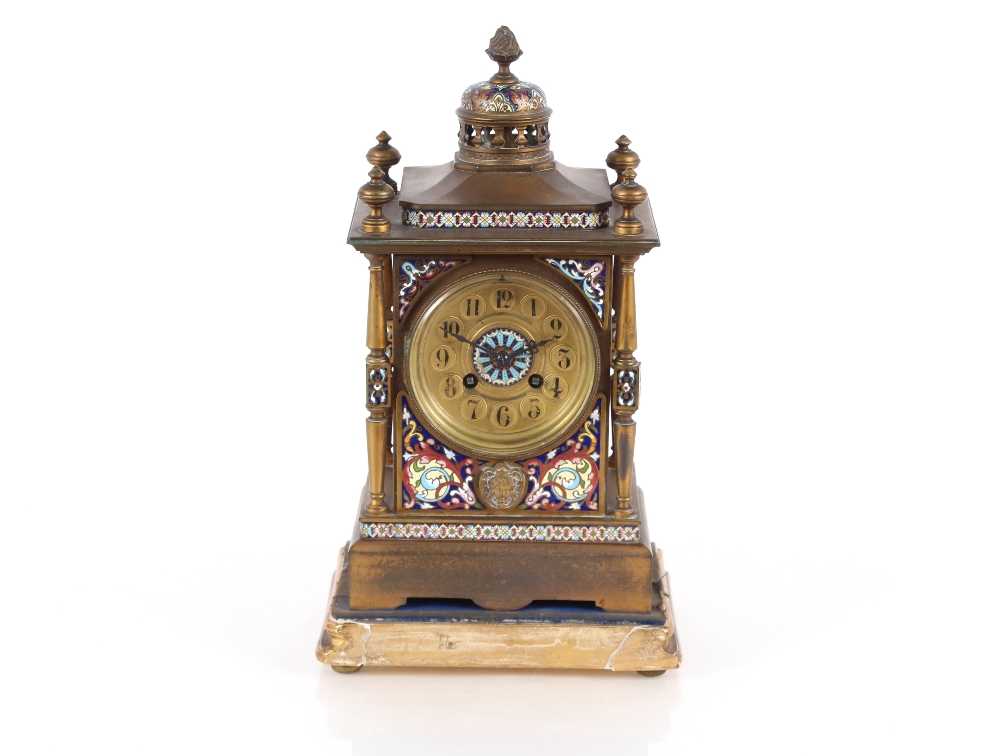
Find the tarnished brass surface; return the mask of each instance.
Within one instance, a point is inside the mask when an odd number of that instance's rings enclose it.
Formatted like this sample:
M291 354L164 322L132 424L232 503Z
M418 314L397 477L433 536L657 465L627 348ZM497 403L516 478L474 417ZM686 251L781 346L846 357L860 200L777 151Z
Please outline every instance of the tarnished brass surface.
M483 458L525 458L554 447L560 438L575 431L591 407L603 366L595 329L583 308L555 278L528 274L510 267L476 272L439 289L414 316L403 354L404 377L412 402L430 428L464 453ZM478 367L485 356L479 340L498 332L514 334L525 347L537 343L537 353L522 352L515 357L521 377L509 386L490 383L490 365ZM544 382L533 388L528 378L537 374ZM475 387L464 385L465 376L474 376ZM513 372L492 371L513 380Z
M391 609L403 605L408 598L468 599L487 609L518 609L535 600L593 601L605 610L618 612L649 611L652 563L649 541L642 527L639 544L574 543L367 539L355 538L350 550L350 592L352 609ZM601 520L591 515L557 518L535 516L539 522L556 521L569 527L576 522L592 524ZM643 521L641 489L634 488L634 523L640 525ZM405 517L362 518L367 522L419 522L419 514ZM513 519L489 516L489 522L509 522ZM613 525L622 522L610 516L601 519Z
M406 209L463 210L549 210L553 212L599 210L610 208L612 201L606 173L603 169L573 168L557 163L553 169L521 172L499 172L456 170L454 165L406 167L403 174L403 185L399 195L399 206Z
M621 217L614 221L612 229L615 234L628 235L638 235L643 233L643 221L635 215L635 207L646 201L648 194L645 188L635 182L636 174L633 168L627 168L622 174L622 183L617 184L611 191L612 198L623 208Z
M366 406L369 412L366 424L366 436L369 470L369 485L370 497L365 509L366 514L373 515L388 513L389 509L385 501L383 474L391 436L392 398L389 357L386 352L388 344L384 285L385 281L384 268L389 262L389 256L371 253L367 255L369 262L369 294L367 332L366 338L369 354L366 358L366 380L372 370L384 370L387 374L385 400L381 403L373 403L366 390Z
M508 610L519 609L536 600L594 601L598 607L615 612L649 611L648 585L651 578L650 552L646 545L574 543L521 543L446 541L365 541L357 541L351 548L351 607L355 609L396 608L411 598L469 599L485 609Z
M616 279L621 282L618 289L617 314L614 348L615 352L612 366L614 374L624 370L639 370L639 364L633 355L637 345L637 328L635 302L635 265L638 255L621 255L616 258ZM622 407L613 401L614 443L618 489L617 505L614 511L615 517L630 518L634 513L630 498L633 487L633 459L636 427L633 418L636 407Z
M623 135L616 140L617 148L609 153L605 160L608 167L616 172L616 179L612 184L612 188L623 182L623 172L629 168L636 169L641 162L638 154L630 149L631 140L629 140L627 136Z
M398 186L395 180L390 177L389 172L391 166L398 164L401 158L400 152L394 147L389 144L391 137L387 132L383 131L377 135L377 145L368 150L366 157L368 162L380 168L385 174L383 180L397 193Z
M509 28L505 26L500 26L490 41L490 44L486 51L488 56L499 65L498 72L491 77L490 81L497 84L506 84L515 83L519 80L509 69L510 65L521 57L523 53L518 44L516 38Z
M369 214L360 221L360 231L367 234L388 232L392 226L390 220L384 216L382 208L387 202L395 196L395 190L383 180L385 175L381 168L376 164L369 173L370 181L362 186L358 191L359 200L364 202L369 208Z

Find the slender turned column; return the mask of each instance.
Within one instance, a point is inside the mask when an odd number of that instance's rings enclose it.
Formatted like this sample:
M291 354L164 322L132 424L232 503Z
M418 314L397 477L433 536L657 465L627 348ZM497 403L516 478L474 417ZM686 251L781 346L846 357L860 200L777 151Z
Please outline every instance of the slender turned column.
M391 336L388 329L392 326L392 314L391 309L393 306L395 298L395 285L392 260L391 256L387 255L383 259L384 277L384 284L383 292L385 316L385 321L387 328L387 340L391 342Z
M365 253L369 263L370 280L367 331L367 345L370 353L366 358L366 406L369 412L367 420L367 446L369 470L369 501L364 510L367 515L386 515L389 510L385 501L384 482L384 471L389 442L391 413L390 364L386 352L388 344L386 325L385 268L389 259L386 255Z
M393 307L396 300L397 286L395 276L392 256L387 255L383 258L384 278L384 286L383 290L385 319L385 329L387 344L386 352L389 364L392 364L394 347L393 340L394 312ZM388 435L387 456L386 464L392 464L393 453L392 448L392 435L390 431ZM389 422L391 427L393 414L392 397L391 392L389 396L388 413ZM391 366L386 376L391 378Z
M631 517L635 512L631 504L631 490L633 482L633 458L635 435L635 423L632 417L638 407L639 362L632 356L637 346L634 277L634 265L639 255L619 255L615 261L615 277L620 283L620 292L617 310L615 337L615 354L612 364L614 375L613 429L618 489L618 500L614 515L621 518Z

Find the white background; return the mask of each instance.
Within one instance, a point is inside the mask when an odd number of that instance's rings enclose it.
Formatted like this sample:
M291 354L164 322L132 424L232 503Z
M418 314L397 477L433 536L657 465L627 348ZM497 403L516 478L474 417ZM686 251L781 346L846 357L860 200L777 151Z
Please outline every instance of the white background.
M6 2L0 15L0 542L2 577L0 749L7 753L509 754L995 753L1000 338L1000 126L998 12L994 2L723 2L482 4L180 1L62 3ZM644 384L636 460L655 539L666 554L685 661L681 670L651 680L634 674L383 670L340 677L312 657L337 551L348 538L365 473L362 386L367 265L343 240L375 133L388 129L407 166L446 163L454 152L459 93L495 69L482 51L500 23L511 26L525 52L513 71L545 88L553 109L553 149L565 165L599 167L621 133L633 139L664 244L639 262L637 287Z

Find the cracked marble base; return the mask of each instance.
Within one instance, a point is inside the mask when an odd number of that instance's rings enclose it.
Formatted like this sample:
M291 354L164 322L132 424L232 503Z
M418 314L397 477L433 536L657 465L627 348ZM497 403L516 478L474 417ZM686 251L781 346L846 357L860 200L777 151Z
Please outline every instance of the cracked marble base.
M650 624L573 621L470 621L425 619L416 621L378 620L367 622L341 618L328 613L316 652L319 661L344 671L363 666L397 666L586 669L653 674L680 667L681 654L674 628L668 576L661 568L655 586L662 600L663 623ZM331 591L330 608L344 575L347 546L341 549ZM662 553L654 548L658 565L662 565Z

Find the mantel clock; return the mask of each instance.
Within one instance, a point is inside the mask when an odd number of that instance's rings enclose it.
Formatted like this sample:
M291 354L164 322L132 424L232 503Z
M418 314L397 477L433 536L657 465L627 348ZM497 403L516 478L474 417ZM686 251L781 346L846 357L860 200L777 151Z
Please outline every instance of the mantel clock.
M384 131L368 154L370 179L360 190L348 240L370 263L365 382L368 475L353 539L343 551L318 657L343 672L374 663L405 665L597 667L655 674L680 664L665 575L648 536L642 491L635 484L633 457L641 368L636 358L635 263L659 243L646 191L635 181L639 158L623 135L605 160L615 179L603 168L571 168L554 161L548 97L539 86L519 79L509 68L523 54L512 32L501 26L486 51L499 70L463 91L458 109L458 148L452 161L435 167L405 167L398 184L388 174L401 157ZM464 636L449 647L419 640L437 625ZM553 654L553 638L567 648Z

